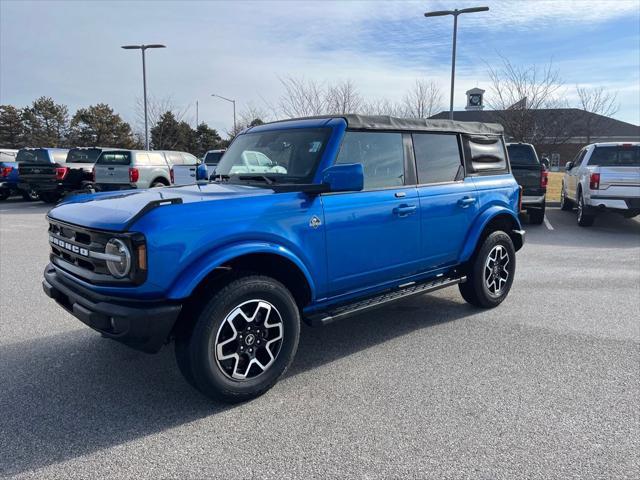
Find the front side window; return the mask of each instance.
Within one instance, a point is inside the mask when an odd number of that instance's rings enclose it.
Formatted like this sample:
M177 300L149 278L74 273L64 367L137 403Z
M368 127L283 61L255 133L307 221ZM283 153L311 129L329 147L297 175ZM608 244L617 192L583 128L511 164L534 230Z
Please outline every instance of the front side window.
M418 183L422 184L450 182L462 179L464 175L461 159L457 136L453 134L412 134L417 167Z
M216 169L216 175L227 176L231 177L230 181L252 181L261 176L266 176L273 181L281 183L310 183L331 133L331 128L304 128L247 133L238 136L222 157Z
M361 132L349 131L345 133L340 151L336 160L336 164L362 164L364 172L364 190L370 190L400 186L404 185L404 152L402 134L398 133L378 132Z

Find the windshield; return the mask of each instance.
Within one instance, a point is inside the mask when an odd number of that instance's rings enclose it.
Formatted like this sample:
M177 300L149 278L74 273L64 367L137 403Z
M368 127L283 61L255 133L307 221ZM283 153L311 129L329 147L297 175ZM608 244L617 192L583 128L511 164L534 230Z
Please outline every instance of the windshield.
M95 163L100 154L102 150L100 149L90 148L88 149L71 149L68 153L66 159L66 163Z
M318 163L331 133L331 128L316 128L314 129L296 129L260 132L244 134L237 137L221 159L216 169L216 175L229 176L238 176L238 180L243 180L242 175L253 176L255 180L255 174L267 176L277 182L288 183L310 183Z
M47 151L43 149L34 149L32 150L20 150L16 157L16 162L35 163L44 163L48 164L51 163L49 156Z
M596 147L588 163L593 166L631 166L636 167L640 166L640 146L613 146L609 147Z
M224 153L225 152L207 152L204 158L204 163L207 165L211 165L216 166L219 162Z
M130 152L124 151L112 151L108 152L102 152L97 160L96 164L113 165L129 165L131 160L131 156Z
M532 146L528 145L513 144L507 146L510 162L513 165L538 165L539 163L534 150Z

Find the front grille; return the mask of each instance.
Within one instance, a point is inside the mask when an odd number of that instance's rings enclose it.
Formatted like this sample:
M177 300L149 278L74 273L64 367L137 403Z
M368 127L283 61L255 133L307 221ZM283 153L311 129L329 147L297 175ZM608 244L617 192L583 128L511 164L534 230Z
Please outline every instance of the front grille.
M106 244L113 235L108 233L95 231L50 220L49 227L49 238L51 249L51 259L54 264L74 274L90 281L100 279L95 275L110 276L104 260L90 257L91 252L104 253Z

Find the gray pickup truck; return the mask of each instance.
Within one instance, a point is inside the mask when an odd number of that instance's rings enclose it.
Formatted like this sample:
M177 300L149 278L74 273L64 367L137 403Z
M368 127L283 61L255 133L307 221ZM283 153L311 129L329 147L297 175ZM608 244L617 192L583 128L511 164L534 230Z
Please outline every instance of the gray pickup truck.
M546 192L548 180L548 173L547 169L539 160L535 149L532 144L522 143L508 143L507 148L511 166L512 173L518 183L522 188L522 209L526 211L532 224L540 224L544 221L546 198Z

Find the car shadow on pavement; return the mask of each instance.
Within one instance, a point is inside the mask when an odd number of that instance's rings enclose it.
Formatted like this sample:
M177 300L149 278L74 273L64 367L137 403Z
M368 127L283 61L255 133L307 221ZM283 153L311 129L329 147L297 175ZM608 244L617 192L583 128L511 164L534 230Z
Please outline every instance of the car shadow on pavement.
M32 470L85 455L225 411L234 407L213 402L189 386L182 378L176 366L172 348L164 348L158 355L147 355L102 338L86 327L49 337L6 345L0 348L0 477ZM421 296L321 328L303 328L298 355L286 377L291 377L403 335L441 323L473 315L479 312L463 302L431 296ZM277 385L268 395L277 395Z

